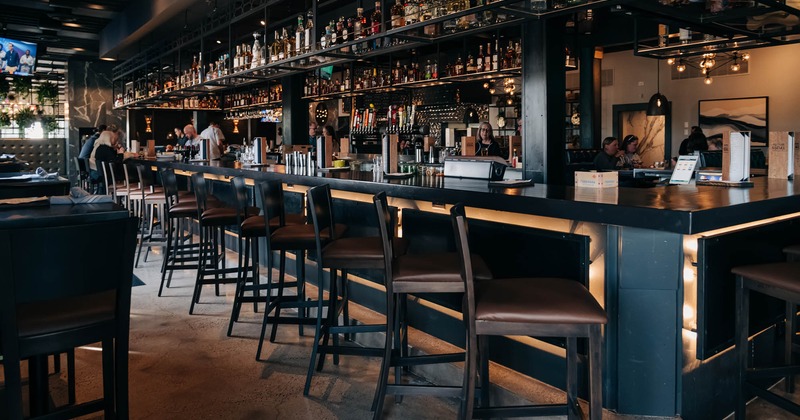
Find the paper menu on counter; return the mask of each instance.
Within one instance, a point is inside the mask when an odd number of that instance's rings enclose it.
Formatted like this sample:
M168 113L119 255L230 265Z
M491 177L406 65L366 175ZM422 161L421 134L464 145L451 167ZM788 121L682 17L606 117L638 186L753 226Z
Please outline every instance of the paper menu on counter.
M750 149L751 133L746 131L740 132L731 131L724 136L723 140L722 167L723 181L746 181L749 179L750 165Z
M689 183L691 179L698 161L699 156L695 155L683 155L679 156L671 177L669 183L673 185L684 185Z

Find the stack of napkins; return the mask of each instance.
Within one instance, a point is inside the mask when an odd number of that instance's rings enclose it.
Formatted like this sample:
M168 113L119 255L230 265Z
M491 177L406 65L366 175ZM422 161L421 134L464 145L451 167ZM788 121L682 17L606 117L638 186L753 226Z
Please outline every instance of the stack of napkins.
M70 195L66 196L54 196L50 198L50 204L88 204L111 203L114 201L111 195L93 195L78 187L73 187L70 191Z

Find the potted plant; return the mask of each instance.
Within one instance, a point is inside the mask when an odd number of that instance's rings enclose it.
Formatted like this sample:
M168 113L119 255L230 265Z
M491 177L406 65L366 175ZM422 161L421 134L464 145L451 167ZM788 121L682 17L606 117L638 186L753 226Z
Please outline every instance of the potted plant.
M0 111L0 128L10 126L11 124L11 117L7 109L3 109L5 110Z
M56 102L58 95L58 89L56 85L48 81L41 84L37 89L37 100L40 105L50 104L54 104Z
M58 123L56 117L51 115L45 115L41 117L41 123L45 138L52 132L58 129Z
M3 77L1 78L0 79L0 100L2 100L6 99L9 93L10 87L9 82Z
M24 138L25 129L32 125L36 117L34 112L29 108L23 108L17 112L14 118L17 124L19 132L20 138Z

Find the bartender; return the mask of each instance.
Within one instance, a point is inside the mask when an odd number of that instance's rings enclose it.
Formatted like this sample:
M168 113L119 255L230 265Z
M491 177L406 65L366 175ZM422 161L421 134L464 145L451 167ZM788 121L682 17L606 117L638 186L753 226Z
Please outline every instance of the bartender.
M502 155L500 146L493 136L493 127L487 122L482 122L479 127L478 132L478 138L476 143L475 156L500 156Z

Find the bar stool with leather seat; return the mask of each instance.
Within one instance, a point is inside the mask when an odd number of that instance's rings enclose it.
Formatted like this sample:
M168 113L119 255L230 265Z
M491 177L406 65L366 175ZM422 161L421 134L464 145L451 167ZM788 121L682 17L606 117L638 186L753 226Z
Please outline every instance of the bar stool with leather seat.
M365 237L332 237L325 243L325 233L330 232L335 224L330 188L327 184L309 189L308 195L309 207L312 211L312 220L314 227L318 258L317 262L319 285L319 300L317 329L304 391L304 395L308 394L315 363L317 370L322 370L327 353L334 354L334 364L338 364L338 355L382 356L383 349L339 345L338 335L343 334L350 339L356 333L386 332L386 324L352 325L349 324L347 270L360 269L374 269L379 270L385 268L383 244L381 236ZM322 295L324 269L330 269L330 278L329 303L327 317L322 318ZM408 248L408 241L402 238L395 238L392 233L391 244L394 254L404 255ZM343 313L343 325L338 325L338 314ZM327 344L332 336L334 345Z
M179 191L177 179L173 169L169 168L160 172L165 195L165 229L167 233L166 248L163 259L162 268L162 276L158 296L161 296L165 285L169 288L174 270L194 270L198 268L197 262L200 244L194 242L191 235L183 235L191 220L197 218L197 205L194 195L183 194Z
M202 173L194 173L191 178L196 200L196 208L200 234L198 260L198 266L195 286L189 313L193 314L195 304L199 302L202 286L208 284L213 284L217 295L221 294L218 287L222 284L233 284L237 283L237 278L228 276L234 274L238 274L238 267L227 267L225 258L224 233L226 227L236 225L238 218L238 210L230 207L210 207L207 185Z
M307 308L318 307L318 301L306 301L305 296L305 251L316 248L316 238L314 226L310 224L301 224L298 216L292 216L297 224L289 224L290 217L285 214L282 185L278 180L262 181L258 186L264 209L264 228L267 233L266 247L268 257L277 250L280 254L279 263L278 285L273 285L271 274L268 278L267 295L263 322L257 351L256 360L260 360L267 324L272 323L269 341L275 342L278 324L298 324L299 334L303 334L303 325L315 325L318 319L306 317ZM286 251L296 251L296 283L285 283ZM345 225L335 224L332 236L330 231L323 232L320 240L324 243L329 242L331 237L341 237L347 229ZM281 317L281 310L286 308L297 308L297 317ZM296 287L297 295L292 297L283 295L286 287ZM277 288L277 296L273 296L272 290ZM274 309L274 315L270 316Z
M166 240L166 234L163 222L165 218L165 205L166 200L163 187L156 184L155 176L149 165L137 164L136 168L140 183L139 196L139 210L142 221L142 225L140 229L140 237L135 266L138 266L139 259L146 241L147 245L143 262L147 262L147 257L151 248L154 243L163 244ZM155 236L155 229L157 226L160 231L159 236Z
M382 192L375 195L373 200L380 223L379 228L384 256L384 271L387 302L387 325L392 326L385 338L383 362L373 403L374 419L381 419L386 393L398 396L427 394L442 397L461 397L463 393L463 386L435 386L402 384L402 369L413 366L465 361L465 352L413 356L409 355L408 334L408 324L405 318L407 306L406 302L409 294L455 293L464 294L464 284L462 280L459 256L454 252L444 252L421 254L394 255L394 246L390 246L394 229L391 220L386 194ZM480 256L473 255L475 278L487 281L493 277L488 267ZM395 366L394 384L389 384L389 371Z
M778 395L763 387L750 379L760 379L786 377L787 381L792 381L791 375L800 374L800 364L793 363L793 337L797 334L795 318L796 312L796 305L800 303L800 262L781 262L734 267L731 271L736 277L736 328L735 341L738 364L737 371L737 402L735 414L736 419L746 419L746 405L749 395L753 394L795 415L800 417L800 404ZM751 290L783 300L785 304L785 312L784 365L776 367L748 367L750 348L748 344L749 331L750 298Z
M456 237L456 245L460 254L465 294L463 313L467 326L467 358L464 381L465 393L462 399L461 418L510 417L567 414L568 418L584 417L577 400L578 374L577 338L588 338L589 386L589 419L598 420L602 419L602 326L608 322L606 313L587 289L578 281L561 278L526 278L496 279L476 283L469 251L468 234L468 224L463 205L457 204L451 208L451 217ZM502 407L489 407L489 370L488 337L495 335L545 337L566 337L567 404L562 405L537 405ZM477 361L480 356L481 406L478 410L473 407Z
M97 342L102 342L103 398L60 408L55 412L47 413L46 418L73 418L104 409L104 418L128 418L128 355L131 284L137 221L131 217L116 220L73 225L12 229L0 231L0 260L6 272L0 278L0 350L2 354L5 379L6 413L3 418L19 419L23 418L20 361L27 358L34 359ZM90 265L80 263L87 248L114 250ZM34 256L40 255L42 242L60 250L48 256L48 264L42 264ZM45 401L32 402L33 416L43 415Z

